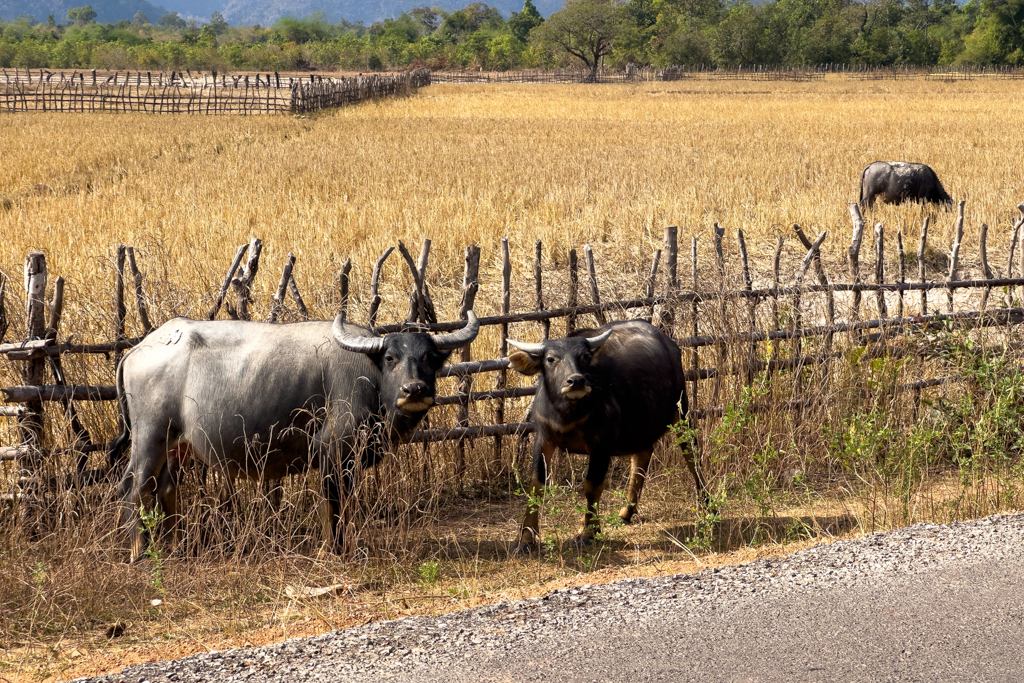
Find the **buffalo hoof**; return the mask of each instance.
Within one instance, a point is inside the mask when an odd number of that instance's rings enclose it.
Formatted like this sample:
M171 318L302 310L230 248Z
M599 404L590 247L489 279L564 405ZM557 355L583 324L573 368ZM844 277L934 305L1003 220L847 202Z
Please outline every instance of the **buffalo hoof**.
M575 537L570 543L571 547L579 549L588 547L594 545L594 537L581 534Z
M618 515L622 523L626 525L631 524L636 513L636 507L627 506L622 508Z
M514 546L510 552L510 557L529 557L538 551L537 545L529 543L519 543Z

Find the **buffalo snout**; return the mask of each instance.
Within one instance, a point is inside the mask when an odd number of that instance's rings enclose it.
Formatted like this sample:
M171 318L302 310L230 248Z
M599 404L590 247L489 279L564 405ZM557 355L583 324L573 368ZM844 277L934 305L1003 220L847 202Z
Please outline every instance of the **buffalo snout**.
M426 382L417 380L403 384L400 388L402 395L396 402L398 407L403 410L411 412L421 412L426 410L435 402L432 393Z
M561 394L567 398L574 400L582 398L591 393L591 389L584 375L579 373L575 373L566 378L561 389Z

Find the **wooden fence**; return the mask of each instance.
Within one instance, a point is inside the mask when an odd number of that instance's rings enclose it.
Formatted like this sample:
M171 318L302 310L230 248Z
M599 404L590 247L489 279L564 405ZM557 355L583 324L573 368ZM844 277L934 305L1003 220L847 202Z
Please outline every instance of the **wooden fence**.
M489 316L478 310L482 327L497 327L499 358L474 359L469 346L437 376L458 378L457 392L437 397L436 405L457 407L453 423L415 432L412 442L456 441L456 458L464 459L467 439L493 439L494 459L500 462L504 437L520 437L533 431L530 423L505 420L505 401L535 395L536 386L510 386L507 360L509 325L537 323L547 339L552 319L564 319L566 332L579 328L582 315L600 325L611 317L652 319L675 338L683 350L693 419L706 421L723 415L723 377L748 386L758 373L791 371L795 389L785 402L756 405L753 409L805 410L809 402L801 398L806 369L830 364L855 348L872 357L895 357L926 353L913 344L894 344L895 340L935 329L1005 327L1024 324L1024 310L1011 299L1003 306L988 306L992 291L1024 289L1024 202L1013 229L1006 272L997 275L988 261L987 226L981 225L978 247L982 277L966 279L960 274L964 235L964 202L959 204L945 278L928 280L924 277L929 219L924 219L917 250L918 278L909 282L902 233L895 238L897 274L885 273L886 237L883 224L874 226L874 265L870 274L861 270L861 248L869 232L857 204L849 204L853 235L844 251L846 282L835 282L826 271L820 254L827 232L812 241L799 226L792 226L800 247L806 250L792 278L783 278L780 263L784 238L777 238L770 284L755 288L743 231L737 233L741 287L728 287L723 228L715 224L712 245L718 282L698 274L697 238L690 238L690 287L684 286L676 225L665 228L664 247L654 252L642 294L629 300L602 301L593 251L584 245L582 267L577 250L570 251L565 305L549 309L545 294L541 242L535 244L531 310L511 312L511 256L507 239L501 242L500 310ZM106 481L106 468L88 469L89 453L107 450L107 444L94 442L77 417L76 402L116 400L114 385L78 385L64 374L62 359L75 354L113 354L115 360L143 338L126 338L127 299L135 298L140 327L147 335L152 329L142 275L131 247L117 246L114 329L110 342L91 344L60 342L59 333L64 302L63 278L56 278L49 298L47 262L43 253L30 253L25 263L25 341L0 344L0 355L21 366L22 385L1 387L0 416L16 420L20 442L0 447L0 460L15 461L22 482L39 482L34 475L43 460L55 454L77 454L77 468L66 476L76 486ZM379 324L381 269L396 248L389 248L373 265L367 323L381 333L409 330L450 331L462 327L462 320L439 322L426 277L431 242L426 239L417 262L400 241L397 248L414 281L405 321ZM214 320L224 308L232 318L250 319L251 292L262 249L260 239L239 247L206 317ZM288 256L267 320L276 322L289 295L303 318L309 314L293 276L294 257ZM46 449L43 404L54 402L66 413L71 448ZM480 248L467 246L459 318L475 306L479 286ZM921 390L961 380L951 376L920 379L895 388L920 398ZM340 312L348 317L351 262L346 262L339 273ZM471 403L492 401L494 420L470 425ZM7 329L6 284L0 275L0 343ZM707 348L717 365L703 368L699 349ZM876 317L866 318L865 295L874 296ZM8 502L31 491L24 489L1 494ZM480 374L494 375L489 382L473 379ZM839 296L848 297L848 306L836 306ZM715 328L708 322L714 313L719 316ZM781 324L783 305L789 324Z
M972 80L976 78L1024 79L1024 68L1003 66L991 67L950 66L940 67L912 67L908 66L876 67L861 65L826 64L806 67L784 67L759 65L724 68L706 65L656 67L640 67L628 66L623 70L600 70L595 78L588 70L570 69L543 69L487 72L477 71L433 71L432 83L619 83L692 80L812 81L824 79L826 75L835 74L859 80L900 80L913 79L942 80Z
M62 112L119 112L258 115L263 114L303 114L329 107L345 106L369 99L407 94L430 83L430 71L420 70L394 75L372 75L349 78L338 78L282 76L278 73L231 75L213 73L196 75L173 71L169 74L134 71L118 72L100 77L94 69L91 73L14 70L11 74L4 69L0 78L0 113L39 111Z

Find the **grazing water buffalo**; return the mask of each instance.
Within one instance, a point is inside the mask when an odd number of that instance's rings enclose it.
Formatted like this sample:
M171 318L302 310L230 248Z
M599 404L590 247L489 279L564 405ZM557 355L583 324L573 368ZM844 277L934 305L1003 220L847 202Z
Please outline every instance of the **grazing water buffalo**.
M874 205L876 197L881 196L883 202L889 204L899 204L905 201L932 202L952 205L953 201L944 189L936 174L929 166L917 163L876 161L866 167L862 174L860 200L861 206L865 209Z
M146 542L139 530L139 508L160 509L169 520L176 514L176 472L181 461L190 455L233 476L274 479L312 467L321 468L325 496L330 504L333 541L340 546L342 525L338 525L342 491L351 491L357 455L363 467L372 466L383 456L385 445L408 438L435 400L435 374L455 348L471 342L480 330L476 316L469 311L466 327L448 334L399 333L381 337L364 328L341 322L308 322L282 325L240 321L199 322L179 317L164 324L124 357L117 371L117 391L124 428L109 452L112 465L131 440L131 457L121 484L121 496L133 539L133 560L143 552Z
M655 443L688 408L680 349L668 336L644 320L611 322L598 329L578 330L566 338L535 343L508 341L519 350L509 356L511 367L524 375L542 375L532 412L535 433L530 500L515 552L528 553L535 550L539 534L539 512L537 503L547 476L548 462L556 448L590 455L583 489L587 504L582 530L575 540L576 546L588 545L599 530L598 506L612 456L632 455L632 467L626 505L618 515L628 524L635 513ZM700 495L705 497L705 486L694 462L692 442L681 448Z

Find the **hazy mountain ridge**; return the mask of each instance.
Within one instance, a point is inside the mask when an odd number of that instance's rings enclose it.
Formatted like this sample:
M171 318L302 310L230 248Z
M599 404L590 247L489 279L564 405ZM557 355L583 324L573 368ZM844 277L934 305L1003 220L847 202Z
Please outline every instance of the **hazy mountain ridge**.
M45 21L48 15L53 15L58 22L64 22L68 8L91 4L97 13L98 22L115 22L122 19L131 20L137 11L142 11L154 24L160 16L170 11L177 11L184 18L208 19L213 12L219 11L231 25L255 25L269 26L283 16L302 18L317 10L323 10L328 21L334 23L343 18L352 22L362 21L368 24L397 16L418 6L438 6L448 12L463 8L473 0L444 0L437 2L430 0L213 0L169 0L156 7L146 0L29 0L22 2L15 0L0 0L0 19L10 21L23 14L31 15L38 21ZM522 0L495 0L490 3L506 16L522 10ZM561 7L561 0L541 0L534 3L545 17Z
M162 5L154 5L145 0L0 0L0 18L6 21L11 21L21 15L31 15L39 22L45 22L48 15L53 15L57 22L65 22L68 9L84 5L91 4L99 22L115 22L122 19L131 20L136 12L140 11L147 15L151 22L156 22L158 18L169 11Z

